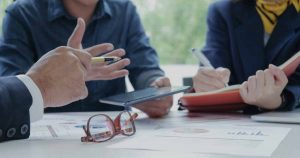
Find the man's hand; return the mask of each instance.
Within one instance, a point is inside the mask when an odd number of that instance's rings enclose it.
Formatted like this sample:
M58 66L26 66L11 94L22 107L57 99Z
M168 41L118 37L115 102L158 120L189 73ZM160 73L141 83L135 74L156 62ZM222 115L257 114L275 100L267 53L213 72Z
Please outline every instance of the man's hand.
M108 65L104 63L100 63L92 64L91 69L87 72L87 76L86 81L99 80L109 80L119 78L125 76L129 74L128 70L123 69L130 64L130 59L123 59L115 63ZM105 56L114 56L121 57L125 55L125 51L122 49L118 49L113 51L114 48L112 44L107 43L105 44L100 44L86 49L84 50L88 52L94 57L101 55L102 55L107 52L112 51L112 52L105 54ZM74 30L68 41L68 46L77 49L82 49L82 47L81 43L84 35L85 29L85 23L83 19L79 18L77 24L76 28Z
M39 88L42 94L44 102L44 107L57 107L61 106L66 105L75 101L86 98L88 94L87 88L85 84L85 80L87 72L91 67L91 55L84 51L71 48L67 47L60 47L51 51L46 54L39 60L34 64L26 74L34 81Z
M270 65L269 68L263 71L257 71L256 75L254 76L249 77L248 81L244 82L241 87L240 89L240 93L245 103L252 105L255 105L259 107L272 110L277 108L281 105L282 101L281 94L288 82L287 76L284 73L284 72L277 67L273 65Z
M193 78L193 82L194 88L196 92L206 92L215 90L219 89L224 88L227 83L229 82L230 74L230 70L229 70L225 68L212 69L214 68L201 67Z
M172 96L168 96L157 100L154 100L135 105L134 107L146 113L149 117L154 118L162 117L168 114L173 103L173 98ZM157 79L151 84L151 86L158 87L171 87L171 85L170 80L166 77L162 77Z

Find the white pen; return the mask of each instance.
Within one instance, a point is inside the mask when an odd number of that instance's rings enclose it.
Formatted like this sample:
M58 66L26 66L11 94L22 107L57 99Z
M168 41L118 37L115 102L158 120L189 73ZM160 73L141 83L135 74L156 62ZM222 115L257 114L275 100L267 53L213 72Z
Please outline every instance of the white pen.
M197 58L200 63L201 64L206 67L214 68L210 62L204 54L202 53L200 48L193 48L192 47L191 52L196 58L197 56Z
M213 66L207 58L202 52L200 48L192 48L191 51L192 54L197 58L201 65L206 66L204 67L214 68ZM228 88L228 83L224 83L226 88L227 86Z

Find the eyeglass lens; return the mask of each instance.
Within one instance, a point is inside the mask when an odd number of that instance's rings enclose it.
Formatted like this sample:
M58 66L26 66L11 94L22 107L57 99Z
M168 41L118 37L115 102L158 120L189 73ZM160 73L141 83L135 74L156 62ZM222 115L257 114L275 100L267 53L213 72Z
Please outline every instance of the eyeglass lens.
M125 135L129 136L134 134L135 130L134 127L135 129L133 122L133 120L129 112L123 112L120 117L120 127L123 135Z
M105 141L111 138L114 134L114 126L112 121L107 117L103 115L96 115L90 119L89 127L90 133L94 140L95 141L100 142Z

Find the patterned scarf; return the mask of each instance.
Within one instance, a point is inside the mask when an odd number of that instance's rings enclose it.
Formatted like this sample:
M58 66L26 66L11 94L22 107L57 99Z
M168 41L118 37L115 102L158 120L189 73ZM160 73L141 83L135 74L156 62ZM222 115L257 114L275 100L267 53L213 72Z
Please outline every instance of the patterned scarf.
M257 0L256 3L256 9L260 16L264 26L265 32L271 34L276 26L278 17L283 14L286 9L287 9L289 5L293 5L298 13L300 10L300 0Z

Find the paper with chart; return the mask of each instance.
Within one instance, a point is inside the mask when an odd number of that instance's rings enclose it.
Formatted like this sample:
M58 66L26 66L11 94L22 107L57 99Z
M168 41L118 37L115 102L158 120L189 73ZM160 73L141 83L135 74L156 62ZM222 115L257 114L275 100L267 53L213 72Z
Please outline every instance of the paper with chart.
M88 116L72 116L54 115L50 115L50 114L44 116L43 120L36 122L31 124L31 130L30 139L47 139L76 139L80 140L81 137L85 135L85 133L83 130L83 126L87 124Z
M291 129L287 128L273 127L249 127L229 125L217 125L219 126L210 125L198 126L192 126L168 128L159 129L152 132L140 134L122 142L109 146L109 148L117 148L128 149L168 151L177 152L200 153L205 153L228 154L233 155L256 156L270 156L275 150Z

